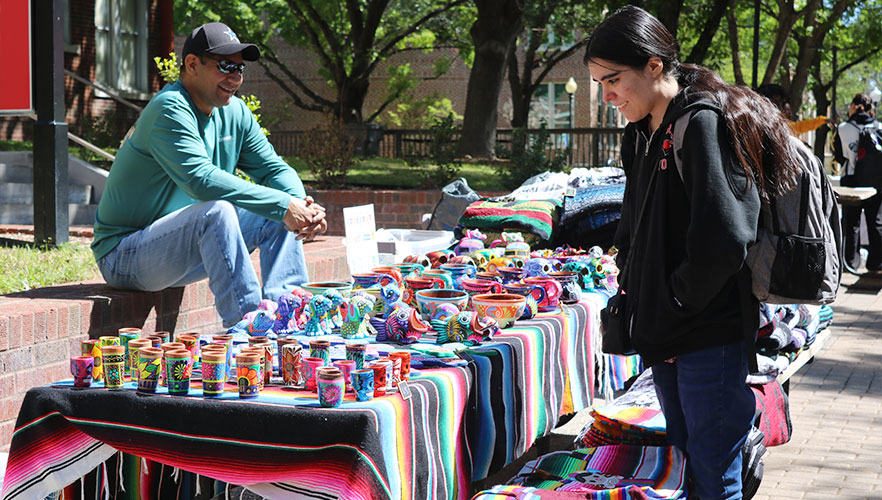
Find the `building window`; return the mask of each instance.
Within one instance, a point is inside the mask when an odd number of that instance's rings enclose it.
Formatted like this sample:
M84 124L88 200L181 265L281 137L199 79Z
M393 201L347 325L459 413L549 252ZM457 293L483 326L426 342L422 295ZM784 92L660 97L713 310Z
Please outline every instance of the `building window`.
M538 128L543 121L546 123L548 128L569 128L570 122L569 96L566 91L565 83L544 83L540 85L534 95L531 105L531 112L529 122L529 128Z
M96 81L124 92L146 92L148 64L147 57L147 0L95 0L95 11Z

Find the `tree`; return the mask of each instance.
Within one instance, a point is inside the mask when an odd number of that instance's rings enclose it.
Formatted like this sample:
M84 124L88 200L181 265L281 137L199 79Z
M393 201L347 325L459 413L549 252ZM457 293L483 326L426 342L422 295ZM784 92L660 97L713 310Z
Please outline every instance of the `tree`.
M510 47L508 58L508 71L507 76L512 97L513 113L511 124L513 128L528 127L533 97L549 72L560 62L576 54L583 49L588 39L583 29L599 23L602 18L600 8L593 8L581 0L534 0L528 3L525 13L525 30Z
M460 28L465 22L455 20L469 17L471 9L466 0L347 0L343 3L320 0L216 0L212 2L197 0L175 0L175 17L178 21L178 32L186 32L202 22L222 20L246 40L259 46L263 55L259 62L269 78L276 82L297 107L311 111L330 112L347 123L370 122L411 87L399 77L397 90L387 94L382 104L365 121L363 108L372 76L380 63L399 53L410 50L430 50L442 46L462 46ZM327 97L311 85L305 76L280 56L276 49L275 34L292 46L308 48L315 56L324 79L335 91L334 96Z
M469 78L459 153L475 157L492 158L494 154L498 100L506 68L506 63L511 46L523 29L526 0L474 0L477 7L477 17L470 30L474 48L474 62Z

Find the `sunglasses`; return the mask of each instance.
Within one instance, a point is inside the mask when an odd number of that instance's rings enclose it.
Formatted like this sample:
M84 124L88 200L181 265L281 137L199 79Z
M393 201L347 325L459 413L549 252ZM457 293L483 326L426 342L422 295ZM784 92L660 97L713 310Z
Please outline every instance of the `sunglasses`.
M224 59L218 59L209 55L205 56L217 62L217 66L220 72L224 74L229 74L237 70L240 75L244 74L246 65L243 63L236 63L232 61Z

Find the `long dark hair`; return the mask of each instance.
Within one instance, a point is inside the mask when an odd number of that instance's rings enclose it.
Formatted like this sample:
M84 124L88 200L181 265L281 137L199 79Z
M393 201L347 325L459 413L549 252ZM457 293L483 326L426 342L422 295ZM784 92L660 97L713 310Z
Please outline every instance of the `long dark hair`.
M871 98L867 94L863 93L857 93L854 97L851 103L855 105L857 108L856 112L860 112L867 113L873 115L873 103Z
M800 173L796 150L790 141L791 130L788 121L772 103L747 87L729 85L713 72L700 66L679 62L679 46L676 40L660 21L639 7L627 6L617 10L596 27L589 39L584 59L585 64L592 60L602 59L640 70L644 68L651 57L657 57L662 61L664 74L675 77L681 87L689 87L690 92L701 94L717 105L723 112L737 159L749 178L755 182L761 199L768 202L771 197L781 195L793 188Z

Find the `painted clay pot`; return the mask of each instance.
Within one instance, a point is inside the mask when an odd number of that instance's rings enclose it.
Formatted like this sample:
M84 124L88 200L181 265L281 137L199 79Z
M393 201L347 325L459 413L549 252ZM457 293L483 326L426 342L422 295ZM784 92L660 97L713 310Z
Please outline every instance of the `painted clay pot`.
M461 290L449 289L433 289L431 290L421 290L416 292L416 299L421 313L434 319L438 319L439 306L446 305L451 305L455 307L460 311L466 307L469 296L467 292Z
M397 268L405 278L412 276L420 276L424 268L421 264L415 263L397 263L390 266L396 268Z
M392 276L395 280L399 288L403 288L403 277L402 273L398 268L391 266L379 266L371 269L371 271L381 274L386 274Z
M304 290L308 291L314 295L320 295L330 288L338 291L342 297L349 299L353 285L345 282L328 281L326 282L310 282L300 285Z
M546 295L545 289L541 285L521 283L511 283L503 286L508 293L524 296L526 300L526 305L523 313L520 319L532 319L538 311L539 304L545 299Z
M441 279L437 277L409 276L405 278L405 288L401 296L401 300L412 307L417 307L415 296L416 291L430 289L436 289L445 288L445 282Z
M496 271L501 277L503 285L519 282L524 275L524 270L516 267L504 267L496 269Z
M82 388L89 387L91 386L94 358L89 355L84 356L75 356L70 358L70 372L74 379L74 386Z
M453 284L453 288L461 289L461 280L464 278L469 278L473 277L477 271L476 267L472 265L453 263L442 264L440 268L451 273Z
M444 288L454 288L453 278L450 272L445 270L437 269L425 269L421 277L430 277L428 278L436 277L440 279L444 282Z
M469 293L471 297L480 294L497 293L503 293L503 288L501 284L496 281L473 278L463 278L461 282L461 289Z
M501 293L496 294L479 294L472 297L472 302L475 310L479 317L488 317L496 320L500 328L504 328L509 326L522 316L526 303L526 298L520 295Z
M373 272L361 273L353 274L352 277L354 282L352 288L353 289L366 289L381 282L383 280L395 281L394 277L388 274L384 274Z

